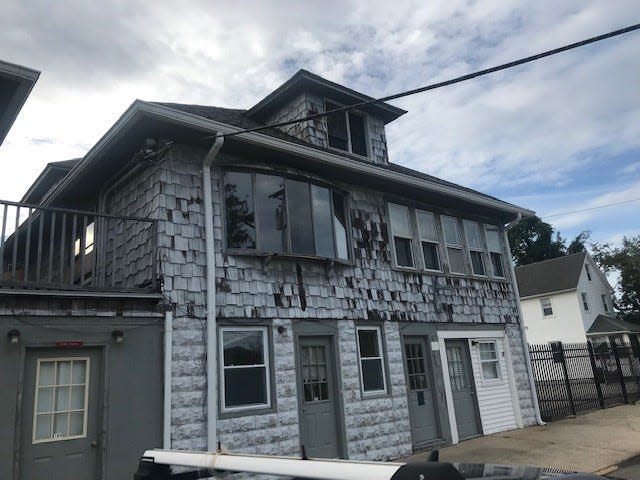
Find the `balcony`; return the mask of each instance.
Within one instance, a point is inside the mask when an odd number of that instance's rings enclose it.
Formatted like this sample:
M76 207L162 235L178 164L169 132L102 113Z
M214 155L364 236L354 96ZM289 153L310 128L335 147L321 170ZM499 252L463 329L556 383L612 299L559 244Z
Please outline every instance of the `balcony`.
M157 293L157 225L155 220L61 208L55 208L16 202L0 200L0 291L32 290L101 292L124 293Z

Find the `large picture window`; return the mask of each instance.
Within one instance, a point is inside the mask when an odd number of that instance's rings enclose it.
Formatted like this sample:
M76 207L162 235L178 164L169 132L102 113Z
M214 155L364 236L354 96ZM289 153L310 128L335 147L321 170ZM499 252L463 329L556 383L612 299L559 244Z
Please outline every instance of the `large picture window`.
M482 232L478 223L464 219L463 223L471 260L473 274L483 276L487 275L484 262L484 244L482 236Z
M220 345L221 403L223 412L259 408L266 408L271 407L268 336L267 327L220 327Z
M335 148L363 156L367 156L367 148L366 125L365 119L363 115L352 111L332 113L326 117L327 123L329 146ZM325 101L325 110L328 111L340 108L341 106L329 101Z
M381 332L379 327L357 327L357 336L360 365L360 371L362 388L365 395L378 394L383 394L387 392L382 345Z
M447 216L441 216L441 218L446 246L447 256L449 263L449 269L451 273L461 274L465 273L463 254L462 240L460 234L458 221L456 218Z
M226 242L227 248L261 251L267 253L290 253L348 260L348 252L346 204L344 197L338 192L323 186L276 175L245 172L226 172L224 179L226 230Z
M396 265L404 267L414 267L414 263L412 249L412 238L413 238L408 207L395 204L389 204L389 211L392 234L395 253Z

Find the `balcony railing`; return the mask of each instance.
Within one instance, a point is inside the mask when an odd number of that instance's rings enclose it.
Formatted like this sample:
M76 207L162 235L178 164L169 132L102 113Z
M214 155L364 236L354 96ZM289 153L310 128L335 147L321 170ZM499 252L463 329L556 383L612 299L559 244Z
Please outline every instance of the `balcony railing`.
M98 213L71 209L48 207L24 203L0 200L0 288L14 287L31 288L138 291L142 290L155 291L157 275L157 228L156 221L151 219Z

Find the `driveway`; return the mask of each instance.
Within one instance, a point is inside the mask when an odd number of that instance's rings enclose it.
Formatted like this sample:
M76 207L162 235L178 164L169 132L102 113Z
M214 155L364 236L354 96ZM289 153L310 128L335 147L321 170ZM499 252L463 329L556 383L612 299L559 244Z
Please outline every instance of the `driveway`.
M616 407L596 411L573 418L551 422L544 426L535 426L481 437L462 442L458 444L440 449L440 460L454 462L510 464L511 465L527 465L590 472L596 472L617 464L640 453L640 405L623 405ZM425 452L408 457L412 460L421 460L425 458Z

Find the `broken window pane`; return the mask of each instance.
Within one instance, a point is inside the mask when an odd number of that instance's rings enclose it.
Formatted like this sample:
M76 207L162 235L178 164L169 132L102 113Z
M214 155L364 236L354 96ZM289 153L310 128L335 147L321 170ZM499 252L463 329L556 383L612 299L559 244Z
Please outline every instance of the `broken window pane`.
M226 230L228 248L237 248L254 249L256 246L255 226L254 219L252 182L250 173L230 172L225 175L224 189L225 197L225 209L227 229Z
M330 192L328 188L311 185L312 199L312 204L313 222L316 250L316 255L324 257L334 257L334 242L332 230L331 205L331 201Z
M351 152L363 156L367 156L366 134L365 129L365 122L363 117L357 114L350 112L349 115L349 123L351 143Z
M346 121L346 117L344 112L339 112L327 116L327 124L329 140L329 146L343 150L348 151L348 135ZM337 109L339 106L330 102L325 102L326 111Z
M264 251L273 252L283 252L287 250L286 231L286 210L285 201L284 178L275 176L260 174L256 174L255 178L257 226L260 239L260 243L259 248Z
M345 200L343 196L336 192L333 192L333 206L334 210L333 215L333 219L336 241L336 249L337 257L341 259L348 259L347 225L346 211L345 204Z
M291 252L309 255L313 255L315 251L313 228L311 212L311 203L309 187L309 183L286 179L286 192L289 217L289 225L291 241Z

